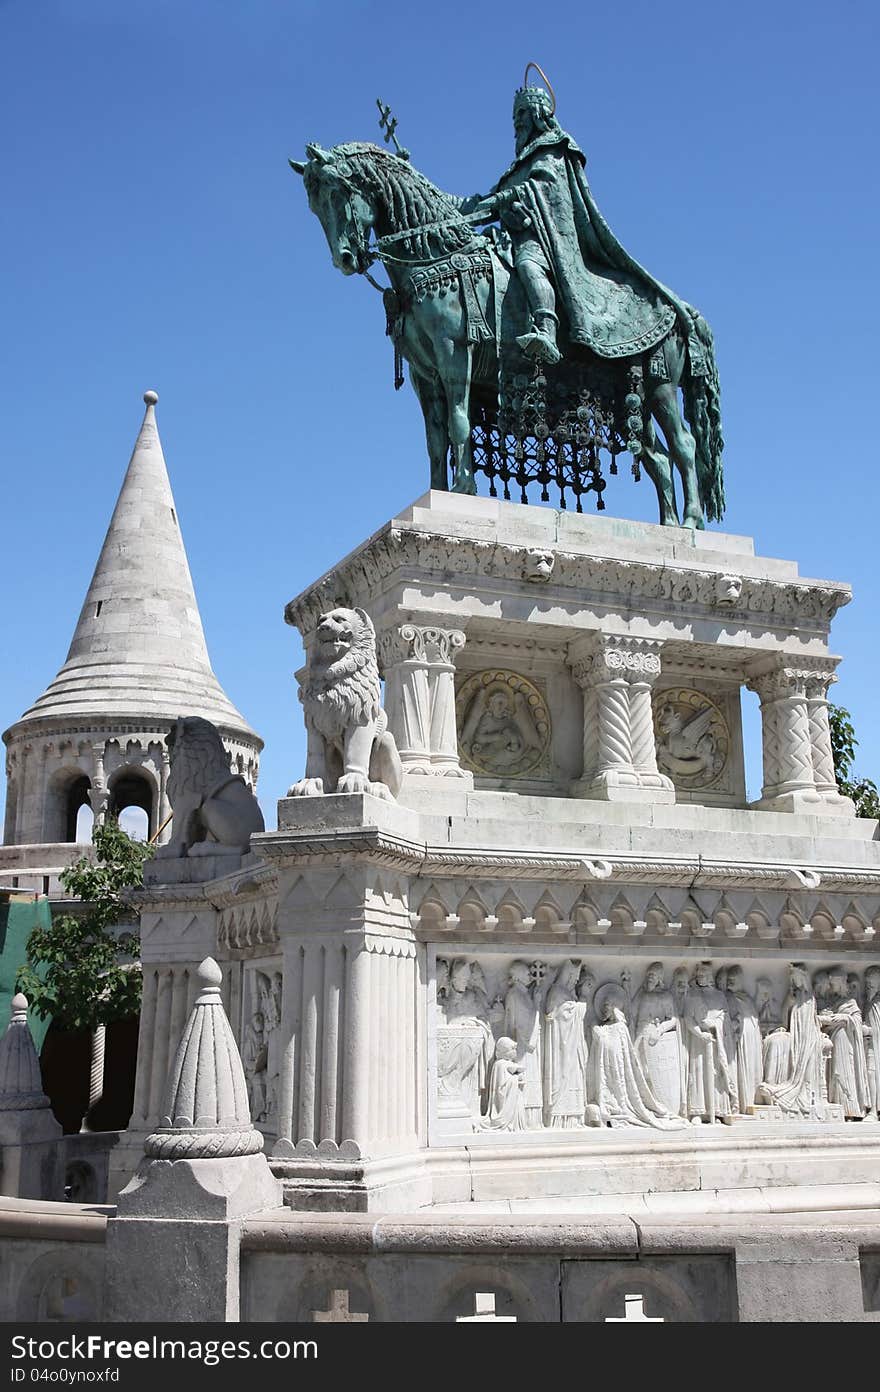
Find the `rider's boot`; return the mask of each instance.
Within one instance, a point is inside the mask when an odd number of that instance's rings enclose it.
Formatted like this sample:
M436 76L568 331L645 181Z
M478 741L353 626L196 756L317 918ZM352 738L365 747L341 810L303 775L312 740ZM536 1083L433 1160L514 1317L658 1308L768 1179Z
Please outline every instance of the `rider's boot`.
M516 342L526 355L546 364L554 365L560 361L561 355L556 342L558 319L555 313L549 310L541 309L533 316L533 331L517 337Z

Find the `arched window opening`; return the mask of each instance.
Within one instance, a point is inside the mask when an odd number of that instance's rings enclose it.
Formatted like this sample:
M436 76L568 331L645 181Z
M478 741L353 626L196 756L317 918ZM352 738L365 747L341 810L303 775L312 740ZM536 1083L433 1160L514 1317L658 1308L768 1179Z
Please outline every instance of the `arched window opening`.
M66 794L66 810L64 842L79 842L81 838L78 834L80 810L86 807L90 808L89 797L91 785L88 776L82 775L73 779L68 786ZM86 839L91 840L90 831Z
M132 839L147 841L155 828L154 807L154 789L148 778L140 771L124 768L116 778L111 786L108 808L109 813L118 820L121 827Z
M148 813L142 808L136 805L129 805L119 810L118 821L120 827L131 839L139 841L148 841L150 836L150 826Z
M94 822L94 815L90 804L86 802L79 807L76 820L74 841L79 845L91 844Z

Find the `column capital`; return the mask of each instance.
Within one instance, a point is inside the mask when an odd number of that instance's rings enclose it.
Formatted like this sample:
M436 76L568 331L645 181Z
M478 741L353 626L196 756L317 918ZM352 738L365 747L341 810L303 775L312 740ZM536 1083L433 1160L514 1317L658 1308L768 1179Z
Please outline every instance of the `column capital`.
M612 680L623 680L629 683L653 683L661 673L661 655L663 644L657 640L625 635L611 635L600 633L592 633L574 641L569 648L569 661L574 679L582 687Z
M751 669L746 675L745 686L757 694L763 703L794 697L824 698L830 685L837 681L836 669L841 659L837 657L793 658L782 655L770 664Z
M433 625L420 625L406 621L384 631L377 636L377 647L380 663L383 668L397 665L406 661L413 661L428 665L453 665L456 652L465 647L466 634L460 629L448 629Z

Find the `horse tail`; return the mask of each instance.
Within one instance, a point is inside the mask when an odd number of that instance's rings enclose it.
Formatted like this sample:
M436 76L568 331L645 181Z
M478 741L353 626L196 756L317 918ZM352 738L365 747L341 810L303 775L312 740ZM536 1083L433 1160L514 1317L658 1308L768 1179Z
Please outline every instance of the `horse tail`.
M720 407L720 387L711 328L701 315L694 312L691 324L691 336L696 339L696 347L702 360L700 372L694 372L694 361L690 361L682 382L684 413L695 441L697 474L701 503L709 521L722 521L725 507L722 460L723 442Z

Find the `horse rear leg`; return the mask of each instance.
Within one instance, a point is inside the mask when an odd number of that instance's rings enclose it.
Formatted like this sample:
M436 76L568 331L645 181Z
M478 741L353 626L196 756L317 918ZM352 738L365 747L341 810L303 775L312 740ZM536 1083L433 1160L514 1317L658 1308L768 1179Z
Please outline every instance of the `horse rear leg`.
M642 451L640 461L657 492L661 525L670 526L680 526L677 508L672 472L669 457L659 444L653 424L650 419L646 423L642 439Z
M447 428L447 410L442 385L438 378L416 371L410 366L410 378L423 412L430 465L431 489L448 491L448 464L449 438Z
M454 470L452 492L474 495L477 491L473 471L471 443L470 392L472 366L472 348L445 338L437 343L435 353L447 403L447 431L453 454Z
M658 384L654 389L650 402L651 411L663 431L670 456L681 474L684 497L683 527L702 529L704 524L696 467L696 451L694 439L684 422L680 412L677 388L669 382Z

